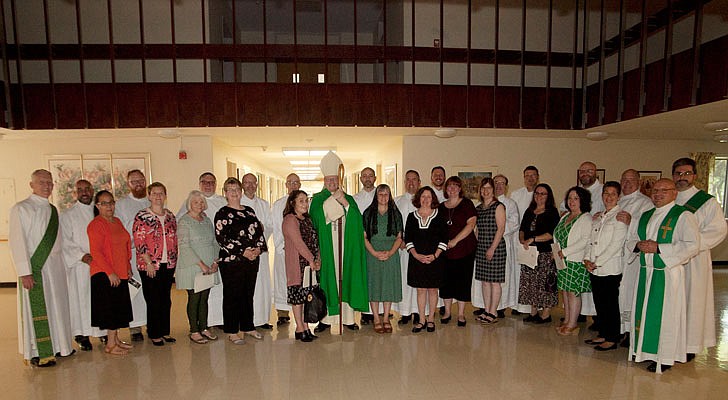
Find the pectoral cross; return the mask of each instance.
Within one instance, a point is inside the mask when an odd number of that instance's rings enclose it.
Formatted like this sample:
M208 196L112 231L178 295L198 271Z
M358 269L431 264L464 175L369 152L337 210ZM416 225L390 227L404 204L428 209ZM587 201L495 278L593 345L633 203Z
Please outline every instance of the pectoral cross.
M668 232L673 230L673 228L669 226L671 224L672 218L670 218L666 223L666 224L660 227L660 229L662 232L662 239L666 239Z

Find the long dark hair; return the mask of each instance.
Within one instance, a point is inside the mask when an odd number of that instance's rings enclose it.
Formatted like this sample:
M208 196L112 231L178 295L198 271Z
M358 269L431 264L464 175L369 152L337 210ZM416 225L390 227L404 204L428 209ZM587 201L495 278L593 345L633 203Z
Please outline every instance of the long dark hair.
M539 183L534 189L533 196L529 206L527 210L532 211L536 209L535 192L539 187L544 188L547 192L547 200L545 206L546 209L556 209L555 200L551 187L545 183Z
M375 190L375 195L369 207L365 210L363 215L364 227L367 238L371 238L378 233L377 223L378 207L378 203L377 199L379 191L387 191L389 194L389 199L387 205L387 236L396 236L401 229L402 224L401 219L401 215L393 199L390 187L385 184L379 184Z
M308 197L306 192L302 190L293 190L289 195L286 201L286 204L283 213L284 217L289 214L295 214L295 202L297 197L302 194ZM308 212L304 213L304 217L308 217Z
M569 209L568 203L568 199L569 195L572 191L576 193L579 199L579 206L580 212L585 213L591 211L592 205L591 193L587 190L583 188L578 186L574 186L567 191L564 198L564 202L565 208Z
M99 215L99 211L97 206L96 205L98 202L101 195L107 194L112 198L112 202L114 200L114 196L113 195L110 191L106 190L102 190L98 192L95 194L94 199L93 204L94 202L93 213L94 217L98 216Z

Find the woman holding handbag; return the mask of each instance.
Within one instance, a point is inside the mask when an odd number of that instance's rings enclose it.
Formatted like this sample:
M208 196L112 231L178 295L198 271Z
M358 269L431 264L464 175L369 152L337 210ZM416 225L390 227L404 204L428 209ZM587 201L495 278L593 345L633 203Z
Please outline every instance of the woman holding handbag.
M303 317L303 309L307 293L303 285L303 273L306 266L310 266L312 270L318 271L321 266L318 243L318 237L308 212L308 199L306 191L294 190L288 197L284 211L282 229L284 238L286 274L287 278L287 302L291 304L296 324L295 339L304 342L310 342L317 338L311 331Z

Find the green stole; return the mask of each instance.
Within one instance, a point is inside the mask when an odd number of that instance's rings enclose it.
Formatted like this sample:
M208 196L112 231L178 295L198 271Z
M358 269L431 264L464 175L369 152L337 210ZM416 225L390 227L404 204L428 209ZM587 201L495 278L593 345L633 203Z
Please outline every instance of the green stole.
M694 213L706 202L713 196L701 190L699 190L682 206L692 213Z
M44 293L42 273L42 269L49 256L57 238L59 223L58 213L56 207L50 204L51 210L51 216L46 230L44 235L30 259L32 274L35 284L28 292L35 336L36 345L38 349L39 359L41 365L53 360L55 360L51 338Z
M343 240L342 286L341 290L342 302L348 303L354 310L366 312L368 308L368 287L366 267L366 253L364 242L363 219L356 203L352 196L346 194L346 198L349 204L349 208L346 214L346 222ZM325 189L313 196L309 211L314 227L318 233L321 258L321 266L320 285L326 294L327 306L329 315L339 315L338 287L336 279L335 263L333 250L334 240L331 229L331 224L327 223L323 210L323 202L332 195L329 191Z
M634 351L638 352L639 334L643 333L642 347L641 351L650 354L658 354L665 290L665 265L659 253L653 254L653 271L649 287L649 294L646 294L647 279L646 256L645 252L640 252L640 268L638 284L636 292L635 319L635 330ZM671 243L674 230L680 215L687 210L682 206L674 205L664 218L659 229L656 242L661 245ZM654 208L642 214L639 222L638 235L640 240L647 240L646 233L648 223L656 209ZM649 298L644 321L642 319L645 296Z

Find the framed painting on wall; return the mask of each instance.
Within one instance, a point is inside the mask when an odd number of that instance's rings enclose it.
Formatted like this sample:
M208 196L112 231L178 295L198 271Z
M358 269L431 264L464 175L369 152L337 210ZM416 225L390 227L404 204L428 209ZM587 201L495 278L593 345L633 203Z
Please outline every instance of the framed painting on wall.
M605 183L605 179L606 174L605 169L597 169L596 172L596 177L602 184ZM576 174L576 184L579 185L579 173L577 169Z
M120 153L120 154L111 154L112 180L113 192L116 199L124 196L129 193L126 177L128 172L132 170L137 169L144 173L147 183L153 182L150 166L150 157L149 153Z
M640 175L640 192L646 195L646 196L651 197L652 188L657 180L661 179L662 171L638 171Z
M393 197L397 196L398 193L397 188L398 179L397 178L398 165L396 163L393 165L384 167L384 176L383 183L387 184L390 188Z
M479 189L480 183L483 178L492 177L497 173L497 166L472 166L454 167L458 171L457 175L463 182L463 187L464 197L469 198L475 205L480 203Z
M75 201L75 184L83 175L82 155L53 155L47 156L48 162L48 170L52 173L54 184L51 200L58 208L60 212L69 208Z

